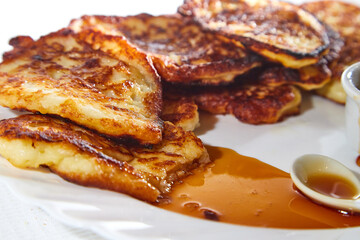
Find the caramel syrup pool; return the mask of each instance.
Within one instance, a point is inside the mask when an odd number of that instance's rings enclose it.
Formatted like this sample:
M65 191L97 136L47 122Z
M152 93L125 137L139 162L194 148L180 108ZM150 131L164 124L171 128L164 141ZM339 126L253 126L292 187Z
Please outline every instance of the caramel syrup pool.
M294 187L289 174L253 158L240 155L232 150L224 148L207 146L208 151L214 162L204 170L196 170L194 174L184 179L182 184L176 185L170 195L171 203L158 205L161 208L195 217L229 223L251 226L278 228L305 229L334 228L360 226L360 217L318 205L314 203L299 193Z

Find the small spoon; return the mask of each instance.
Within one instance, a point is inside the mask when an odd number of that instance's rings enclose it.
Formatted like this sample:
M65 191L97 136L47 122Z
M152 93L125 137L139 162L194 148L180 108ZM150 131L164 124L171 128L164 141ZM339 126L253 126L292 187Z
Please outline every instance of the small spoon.
M360 181L354 174L354 173L342 164L331 158L322 155L308 154L310 155L305 155L299 158L295 161L291 170L290 175L295 185L302 193L316 202L340 210L345 210L355 212L360 212ZM326 184L330 184L329 177L330 176L337 180L329 187L335 192L331 191L327 192L319 191L319 188L315 186L313 180L317 175L317 179L319 179L323 176L329 176L325 179L317 183ZM346 190L350 190L351 194L345 197L336 193L336 188L341 185L349 188Z

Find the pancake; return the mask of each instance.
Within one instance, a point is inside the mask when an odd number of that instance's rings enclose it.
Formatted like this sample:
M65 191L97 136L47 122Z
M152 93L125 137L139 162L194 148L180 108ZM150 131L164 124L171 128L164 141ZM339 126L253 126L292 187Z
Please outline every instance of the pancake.
M354 5L348 3L337 1L319 1L317 2L310 2L302 4L301 7L312 13L322 21L338 32L344 41L344 45L341 50L338 57L331 61L329 61L329 67L332 72L332 77L330 82L322 88L317 91L318 94L339 103L344 104L346 100L346 95L341 84L341 75L345 68L360 60L360 35L358 31L360 24L360 8Z
M201 166L209 162L208 154L201 141L191 132L187 132L169 122L164 123L163 139L161 143L157 144L150 148L113 141L90 130L74 124L66 120L45 115L23 115L19 117L0 121L0 154L17 167L29 169L35 169L46 167L66 180L81 185L100 188L128 194L139 199L151 202L159 200L163 195L171 190L172 185L190 173L191 169Z
M23 109L33 112L39 112L45 114L55 114L115 138L131 138L143 144L155 144L161 141L163 124L159 116L162 105L160 79L153 67L144 54L140 53L123 39L104 38L95 32L83 32L84 36L74 33L68 29L63 29L57 32L47 35L35 41L28 37L21 37L13 38L10 42L14 49L4 54L4 59L0 66L0 104L11 109ZM94 39L93 46L81 41L85 36ZM106 52L109 47L116 56ZM98 50L99 45L104 51Z
M293 82L293 84L298 86L305 90L312 90L321 88L327 84L330 81L331 77L331 72L327 65L324 63L319 63L317 64L311 65L298 69L300 78L300 81L296 82Z
M324 26L312 15L298 7L289 3L271 0L185 0L184 4L177 9L181 14L192 17L205 28L214 31L218 32L229 38L239 42L249 49L265 57L271 61L280 63L286 67L295 68L299 68L317 63L320 59L322 54L326 53L329 44L329 40Z
M198 107L193 100L185 98L178 98L174 99L166 98L164 100L163 109L161 117L164 121L170 121L175 125L181 127L187 131L192 131L200 125L199 118Z
M262 73L259 77L259 80L262 84L275 87L286 84L294 85L308 91L321 88L330 81L331 73L329 69L326 64L320 63L322 64L316 64L297 69L286 68L282 66L277 65L273 66L268 66L261 69Z
M236 76L244 73L255 67L261 65L261 61L259 57L244 50L242 45L224 37L216 33L205 31L197 24L193 22L190 18L183 17L177 14L171 15L154 16L146 14L134 15L136 16L121 17L113 16L109 17L105 16L84 16L80 19L76 19L71 22L70 27L77 32L90 29L102 32L103 34L115 36L125 36L127 40L140 49L151 58L158 72L164 80L171 82L176 82L189 84L216 85L233 81Z
M327 54L323 55L318 63L303 67L296 70L279 66L272 67L268 67L263 76L267 76L262 78L262 82L267 85L276 86L284 84L292 84L297 86L307 91L312 90L321 89L331 81L332 72L329 68L329 63L339 58L340 51L343 49L344 42L340 35L327 25L325 25L327 34L330 41L329 50Z
M212 86L200 87L183 87L176 85L167 85L164 89L164 94L168 94L174 96L185 97L192 100L197 104L199 109L214 114L230 114L235 116L241 122L252 124L267 124L279 122L287 116L295 115L300 112L301 94L297 88L291 85L269 86L259 81L260 77L258 74L249 74L249 76L244 76L237 80L236 83L226 86L210 87Z

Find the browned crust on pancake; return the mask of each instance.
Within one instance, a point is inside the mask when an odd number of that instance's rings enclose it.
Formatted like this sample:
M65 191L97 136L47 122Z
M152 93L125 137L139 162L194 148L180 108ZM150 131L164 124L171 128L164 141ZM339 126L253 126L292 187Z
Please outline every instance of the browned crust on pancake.
M77 34L68 29L63 29L57 32L47 35L34 42L30 37L18 37L9 41L15 48L4 54L4 60L0 65L0 101L2 105L15 109L25 109L30 111L51 114L56 114L102 133L117 137L135 138L142 144L154 144L161 141L162 122L159 116L162 102L161 95L160 79L145 55L139 52L124 40L119 38L115 39L98 33L89 31ZM86 38L92 39L92 45L82 42ZM132 96L133 91L138 99L135 105ZM117 78L117 74L123 74L124 78ZM138 85L142 85L146 91L142 91ZM112 52L107 50L111 47Z
M86 186L96 187L128 194L142 200L154 202L163 194L171 190L171 186L180 179L190 174L191 169L206 164L209 160L207 153L200 139L190 132L186 132L170 123L166 122L162 142L150 148L134 145L127 145L111 140L92 131L62 119L44 115L23 115L16 118L0 121L0 139L2 152L8 160L19 167L27 168L31 165L33 169L44 165L63 178L71 182ZM73 152L73 156L66 156L70 158L80 155L86 158L86 165L89 164L93 167L79 170L78 162L68 163L65 170L61 162L52 162L46 159L12 159L3 148L13 140L23 140L23 145L35 149L39 149L40 153L48 147L54 147ZM39 166L36 161L42 162Z
M215 114L231 114L244 123L255 124L262 124L275 123L281 121L284 117L300 113L301 93L296 87L289 85L269 86L259 81L259 74L249 74L248 76L238 79L236 83L227 86L215 87L194 87L181 89L179 86L168 85L164 90L164 94L174 95L178 94L181 97L186 97L194 100L200 109Z
M265 85L272 86L278 86L286 84L294 85L300 87L305 90L311 90L318 89L322 87L330 81L331 72L325 63L320 63L301 68L296 70L290 68L286 68L282 66L268 66L258 70L263 72L259 77L259 82Z
M360 26L360 19L358 23L356 20L360 18L360 8L351 4L339 1L315 1L302 4L301 7L315 15L328 26L328 34L330 37L330 51L333 53L331 59L327 59L327 61L331 70L333 80L340 81L341 75L343 71L346 67L359 60L360 60L360 35L355 32ZM331 49L336 49L332 51Z
M131 153L124 148L114 145L109 140L90 131L83 130L82 128L57 119L40 115L23 115L17 118L4 120L0 121L0 138L5 139L9 141L16 140L30 141L33 148L40 148L39 143L44 142L55 145L60 148L71 148L76 153L88 155L91 160L95 162L99 171L86 173L69 169L66 171L59 170L57 165L52 163L41 165L47 167L52 171L68 181L81 185L101 188L128 194L140 199L148 201L155 201L161 193L153 186L138 172L130 165L126 161L132 158ZM119 160L105 154L102 152L114 152L119 159L120 155L123 160ZM37 130L33 129L40 128Z
M352 4L339 1L316 1L312 2L308 2L301 5L302 8L312 13L322 21L337 32L342 38L344 42L340 52L327 62L332 73L331 82L317 91L318 94L338 103L345 104L346 96L345 92L343 90L340 82L342 73L345 69L345 68L358 61L360 61L360 34L357 32L360 27L360 8L357 6Z
M327 49L329 41L324 28L320 22L310 14L296 6L285 2L265 0L250 1L244 0L231 1L229 0L185 0L184 4L179 7L178 11L183 14L195 18L204 28L220 32L228 37L239 41L248 48L266 57L272 61L279 62L288 67L298 68L318 62L321 56Z
M164 121L169 121L173 123L177 126L179 126L188 131L193 131L199 124L199 118L198 107L193 100L185 98L175 98L177 99L166 98L164 100L163 109L161 117Z
M359 40L360 38L359 34L357 34L357 31L360 26L360 22L357 21L359 17L360 12L360 8L353 4L340 1L325 0L323 1L319 1L307 2L300 5L303 9L314 14L318 18L322 21L327 24L336 31L342 36L348 38L344 40L354 39Z
M221 84L223 82L231 82L236 76L244 73L253 68L261 65L261 61L259 57L253 54L250 54L237 43L218 34L209 32L201 28L197 23L193 22L191 18L183 17L177 14L171 15L154 16L146 14L140 14L133 16L124 17L110 16L84 16L80 19L71 21L70 27L77 31L81 31L85 29L94 29L108 35L124 36L129 41L151 57L157 70L163 79L170 82L193 83L213 85Z
M254 124L275 123L281 121L284 117L298 114L300 110L299 108L300 102L296 103L296 107L289 111L281 112L286 106L296 98L295 94L299 94L293 86L285 85L274 87L259 85L257 86L245 86L236 90L224 91L220 94L216 93L207 93L195 96L195 100L200 109L219 114L233 114L236 118L245 123Z

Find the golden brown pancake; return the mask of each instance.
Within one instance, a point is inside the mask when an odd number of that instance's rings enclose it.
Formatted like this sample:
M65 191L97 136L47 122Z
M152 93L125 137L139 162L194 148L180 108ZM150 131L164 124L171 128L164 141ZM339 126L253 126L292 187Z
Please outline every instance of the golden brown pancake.
M307 91L321 88L328 83L331 79L332 73L328 66L329 62L334 61L334 59L338 58L344 43L340 35L328 26L326 25L326 30L330 40L329 50L325 56L324 54L318 63L307 66L297 69L293 69L284 67L279 65L269 64L264 64L263 68L256 71L263 72L260 76L260 81L265 84L271 86L277 86L287 84L295 85Z
M0 104L11 109L25 109L32 112L39 112L45 114L55 114L68 119L104 134L114 137L122 137L133 138L143 144L155 144L161 141L163 123L159 117L162 103L160 79L145 55L139 52L124 40L119 38L113 39L108 36L106 38L98 33L88 31L77 35L67 28L45 36L36 41L28 37L18 37L11 40L14 49L4 54L4 60L0 65ZM93 39L93 45L90 45L81 40L86 37ZM106 52L110 47L112 52ZM100 46L105 51L99 50ZM116 53L116 57L112 53Z
M314 14L319 19L327 24L340 34L341 36L346 37L344 41L359 40L360 38L359 34L357 34L360 23L358 20L360 8L355 5L340 1L326 0L324 1L316 1L303 3L301 6L304 9Z
M294 85L300 87L305 90L311 90L320 88L324 86L330 79L331 73L326 64L316 64L297 69L286 68L282 66L277 65L269 66L259 69L262 73L259 77L259 81L263 84L270 86L278 86L286 84Z
M344 45L344 42L340 35L329 26L325 24L326 31L329 38L329 51L324 55L322 57L318 63L300 68L298 68L300 81L294 84L306 90L312 90L321 89L331 81L332 72L329 68L329 63L333 61L339 57L340 52Z
M312 90L321 88L329 82L331 78L331 72L327 65L324 63L319 62L321 63L311 65L298 69L300 78L300 82L293 82L293 84L298 86L306 90Z
M327 54L323 55L318 63L303 67L296 70L279 66L265 68L265 72L266 77L262 77L262 82L267 85L276 86L284 84L292 84L300 87L305 90L310 90L319 89L325 86L331 79L332 73L328 66L330 62L331 62L338 58L341 50L344 44L344 42L340 35L327 25L325 25L328 36L330 41L329 50Z
M200 87L181 87L177 85L169 85L164 88L164 94L168 95L183 97L194 100L200 109L215 114L232 114L239 120L246 123L253 124L275 123L281 121L284 117L298 114L301 101L301 93L296 87L289 85L269 86L261 82L259 74L249 74L248 76L244 76L237 80L236 83L226 86L210 87L212 86ZM267 76L265 75L263 79Z
M240 42L246 47L257 53L266 57L271 61L278 62L287 67L298 68L317 63L322 55L328 48L329 40L324 27L314 16L294 5L284 2L272 0L185 0L185 3L177 9L181 14L192 17L201 24L204 28L216 31L236 41Z
M0 121L0 154L11 162L14 166L22 168L35 169L46 167L68 181L81 185L101 188L128 194L139 199L155 203L164 193L170 192L172 185L180 179L189 174L191 169L201 166L209 162L208 154L201 141L191 132L187 132L169 122L165 122L162 142L149 148L113 141L90 130L74 124L63 119L42 115L23 115L19 117Z
M163 109L161 117L164 121L169 121L176 125L181 127L187 131L192 131L200 125L199 118L198 107L193 100L185 98L174 98L176 99L165 98L163 104Z
M232 81L238 75L242 74L255 67L262 65L259 57L244 50L242 45L226 38L218 34L205 31L197 24L193 22L190 18L183 17L177 14L171 15L154 16L146 14L125 17L89 16L84 16L80 19L73 20L69 26L77 32L89 29L99 31L106 35L119 36L125 36L127 40L147 54L152 59L157 70L163 79L170 82L191 83L214 85Z
M338 57L329 62L329 67L332 72L331 82L320 89L317 92L321 95L336 102L344 104L346 99L346 95L341 84L341 75L345 68L358 61L360 61L360 36L359 32L360 24L360 8L351 4L338 1L316 1L302 4L301 7L312 13L322 21L338 32L344 41L344 45L341 50Z

